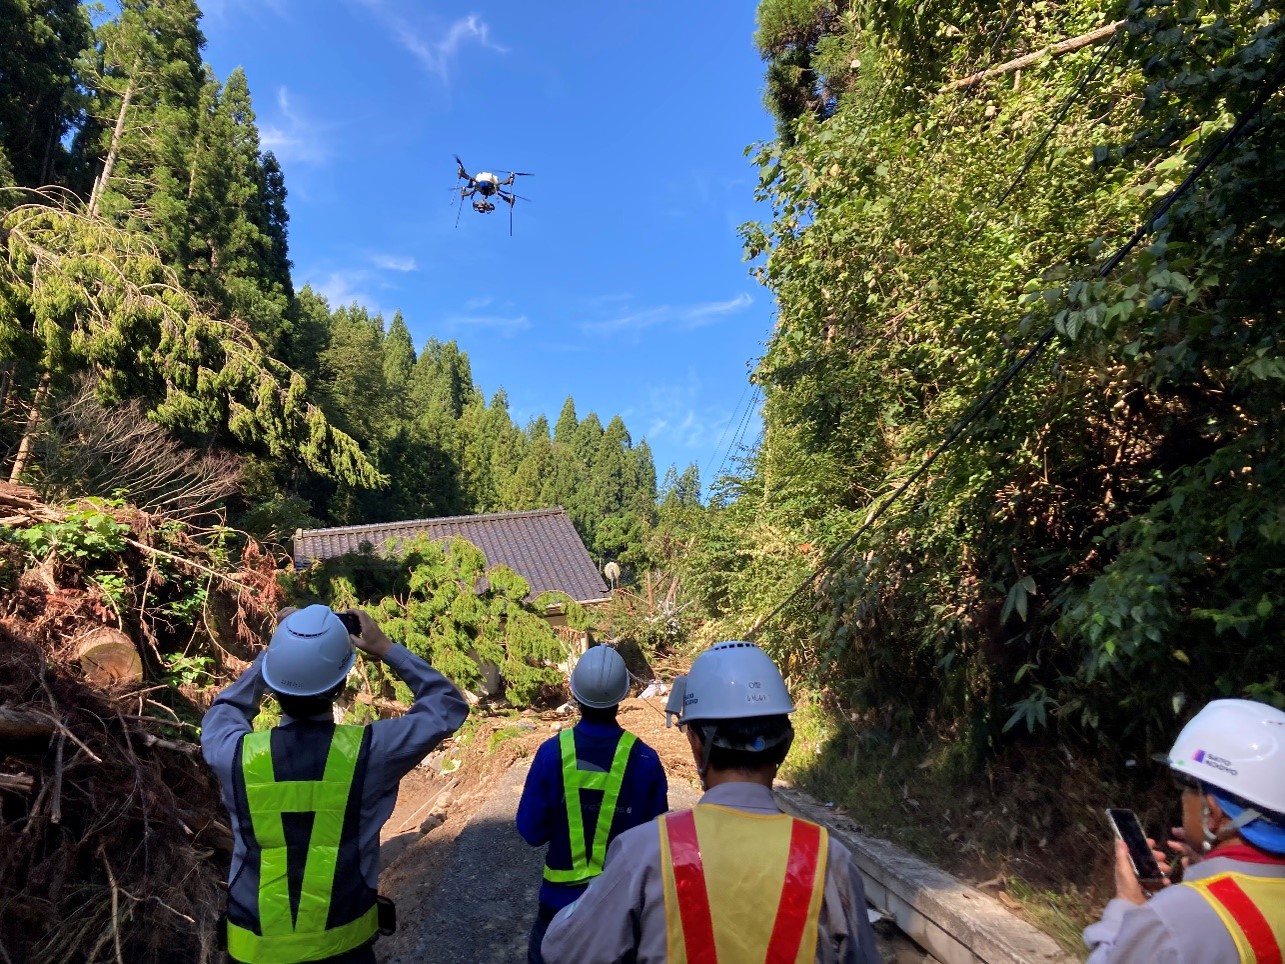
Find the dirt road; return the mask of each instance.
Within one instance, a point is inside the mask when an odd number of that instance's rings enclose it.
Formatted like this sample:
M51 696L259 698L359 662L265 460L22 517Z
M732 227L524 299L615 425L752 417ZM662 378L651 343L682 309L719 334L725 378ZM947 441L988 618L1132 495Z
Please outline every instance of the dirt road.
M519 964L526 960L527 937L535 913L544 849L528 847L514 828L516 808L534 750L563 720L548 715L527 720L497 719L474 732L471 745L443 755L461 760L459 769L443 777L424 769L406 778L397 809L385 828L381 891L398 903L399 933L380 940L376 947L380 964ZM665 730L649 705L633 699L622 707L620 723L658 749L668 771L671 809L693 806L701 795L685 740L675 729ZM882 944L885 961L919 962L923 955L907 956L907 947Z

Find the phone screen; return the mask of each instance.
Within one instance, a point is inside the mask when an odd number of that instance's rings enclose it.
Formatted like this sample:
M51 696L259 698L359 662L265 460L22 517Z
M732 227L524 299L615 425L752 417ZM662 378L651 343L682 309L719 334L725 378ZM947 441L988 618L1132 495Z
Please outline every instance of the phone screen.
M361 627L359 619L356 614L343 611L334 612L343 624L346 630L350 635L360 637L361 635Z
M1132 810L1120 808L1110 808L1105 811L1118 838L1126 844L1134 868L1139 880L1157 880L1163 876L1137 817Z

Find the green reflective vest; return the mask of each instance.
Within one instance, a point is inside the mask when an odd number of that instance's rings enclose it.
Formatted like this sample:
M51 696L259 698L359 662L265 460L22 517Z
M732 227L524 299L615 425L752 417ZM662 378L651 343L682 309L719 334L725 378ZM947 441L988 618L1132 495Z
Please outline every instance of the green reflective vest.
M637 737L628 732L623 732L616 746L610 771L586 771L578 767L573 729L566 729L559 734L564 792L566 801L572 865L571 869L544 868L544 879L552 883L565 884L582 883L602 873L610 830L630 753ZM580 795L581 790L603 791L603 795L591 847L587 847Z
M356 841L343 839L344 824L365 730L359 726L334 726L321 780L279 781L275 778L270 732L252 733L243 738L241 768L253 837L259 848L258 933L230 922L228 926L228 953L247 964L293 964L324 959L358 948L375 936L378 926L375 904L343 926L327 927L336 883L336 869L341 846L356 847ZM314 814L300 888L297 913L293 913L287 869L287 844L283 814Z

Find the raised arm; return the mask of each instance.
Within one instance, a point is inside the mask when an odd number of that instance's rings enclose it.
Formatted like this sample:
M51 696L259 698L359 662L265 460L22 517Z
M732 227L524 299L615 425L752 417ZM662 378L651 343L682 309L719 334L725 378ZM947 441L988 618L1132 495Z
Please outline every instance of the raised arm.
M205 760L222 782L230 774L239 740L251 730L266 688L260 669L263 656L261 652L238 679L220 693L202 719L201 745Z

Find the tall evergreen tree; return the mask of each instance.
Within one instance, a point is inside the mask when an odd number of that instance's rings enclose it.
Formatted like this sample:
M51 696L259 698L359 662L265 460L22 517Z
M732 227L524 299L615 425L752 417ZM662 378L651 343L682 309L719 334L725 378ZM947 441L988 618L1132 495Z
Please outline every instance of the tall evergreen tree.
M527 438L533 443L542 439L546 441L550 441L550 428L548 420L545 415L541 414L531 420L528 424L526 431Z
M189 213L188 249L184 258L196 287L221 306L225 313L243 318L270 348L277 351L284 340L291 287L285 246L283 196L270 199L249 90L243 69L237 67L220 90L211 90L212 77L208 77L202 93L197 146L191 155L187 201ZM284 195L282 181L273 188Z
M97 173L90 201L90 213L115 217L133 230L147 232L170 265L183 265L187 244L191 145L195 142L205 73L200 56L205 40L198 26L200 14L193 0L123 0L120 16L98 27L96 47L86 59L82 74L89 89L89 116L81 137L83 153L97 160Z
M408 390L410 378L416 362L416 357L413 341L400 311L396 311L394 315L384 342L383 350L385 379L390 391L395 394L400 395Z
M568 445L572 445L579 424L573 398L568 396L562 408L554 430L553 441Z
M62 182L71 161L62 142L74 121L77 79L76 60L91 43L91 30L86 8L76 0L0 0L0 155L7 156L11 181L28 187Z
M481 401L473 384L470 365L467 354L461 352L455 340L443 343L431 337L416 361L410 380L410 402L418 412L434 409L447 413L451 419L460 419L467 404L474 400Z

